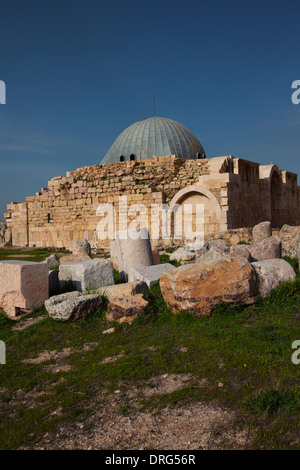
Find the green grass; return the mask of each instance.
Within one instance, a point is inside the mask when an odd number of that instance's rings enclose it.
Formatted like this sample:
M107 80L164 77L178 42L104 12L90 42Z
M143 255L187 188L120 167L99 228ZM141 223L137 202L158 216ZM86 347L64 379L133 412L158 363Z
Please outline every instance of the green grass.
M51 250L47 248L29 249L24 248L24 249L13 248L9 248L5 247L6 248L0 248L0 261L7 260L18 260L27 261L40 262L45 260L48 256L56 250ZM66 254L70 252L65 250L59 250L58 253Z
M111 393L119 387L142 387L153 377L163 374L193 374L194 380L184 388L165 395L156 395L149 398L139 398L139 406L141 410L160 413L166 405L179 407L194 402L216 403L236 411L238 421L252 430L253 436L249 448L280 449L299 449L298 427L300 406L299 393L299 378L300 366L292 363L292 342L300 337L300 276L294 282L283 284L267 298L247 307L218 306L211 317L194 317L185 311L174 316L165 306L158 283L148 293L149 306L131 325L116 325L115 333L102 336L102 331L110 327L105 320L106 306L87 320L65 324L56 322L47 316L43 307L33 314L46 316L42 321L22 331L11 330L15 323L0 312L0 339L6 342L8 364L0 366L0 389L6 389L0 396L0 449L12 449L38 441L45 433L54 431L60 423L84 420L93 410L90 406L91 400L100 392ZM72 347L72 353L61 361L72 368L67 372L51 372L43 367L56 362L52 359L42 364L27 364L20 362L27 358L35 358L42 351L61 350ZM29 397L39 393L32 406L24 406L22 398L17 399L19 391ZM125 401L116 412L127 417L133 412L131 405ZM116 362L101 364L102 359L123 353ZM99 344L94 350L84 351L84 344L95 342ZM201 388L198 381L204 378L207 385ZM61 415L52 414L61 407Z

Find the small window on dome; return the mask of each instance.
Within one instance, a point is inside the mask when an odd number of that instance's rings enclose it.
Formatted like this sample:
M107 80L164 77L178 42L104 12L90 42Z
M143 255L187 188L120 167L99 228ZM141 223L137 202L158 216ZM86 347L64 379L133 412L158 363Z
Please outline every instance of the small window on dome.
M135 160L135 156L136 155L132 154L131 153L130 158L131 161Z
M199 159L205 159L206 157L206 156L203 152L203 154L199 152L196 153L196 158Z
M120 157L120 162L124 161L125 159L125 158L122 154Z

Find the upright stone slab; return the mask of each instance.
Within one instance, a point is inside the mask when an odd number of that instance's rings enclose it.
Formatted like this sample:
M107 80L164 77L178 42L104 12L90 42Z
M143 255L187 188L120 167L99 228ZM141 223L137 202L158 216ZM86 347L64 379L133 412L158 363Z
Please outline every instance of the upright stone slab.
M141 228L138 233L135 229L124 230L116 233L116 244L119 270L121 279L128 281L128 275L131 268L136 268L150 266L154 264L151 245L148 230L145 228Z
M166 263L164 264L156 265L144 267L136 268L131 268L129 272L129 282L139 281L143 281L147 284L150 289L154 283L160 279L163 273L176 268L170 263Z
M23 313L27 313L31 312L36 308L41 307L49 296L49 272L47 264L41 263L14 260L10 261L0 261L0 305L9 317L16 317Z
M97 289L101 287L114 284L113 264L110 260L101 258L99 259L92 259L70 264L60 265L59 272L59 279L61 286L68 281L72 281L75 288L84 291Z

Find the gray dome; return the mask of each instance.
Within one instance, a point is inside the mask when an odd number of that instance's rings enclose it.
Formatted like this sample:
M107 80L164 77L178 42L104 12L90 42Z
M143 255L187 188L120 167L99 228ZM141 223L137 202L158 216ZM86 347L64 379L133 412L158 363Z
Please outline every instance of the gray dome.
M158 117L152 117L136 122L123 131L115 141L103 159L101 163L108 163L131 160L144 160L151 157L174 155L181 158L190 159L205 158L205 153L203 148L199 141L190 130L178 122L170 119Z

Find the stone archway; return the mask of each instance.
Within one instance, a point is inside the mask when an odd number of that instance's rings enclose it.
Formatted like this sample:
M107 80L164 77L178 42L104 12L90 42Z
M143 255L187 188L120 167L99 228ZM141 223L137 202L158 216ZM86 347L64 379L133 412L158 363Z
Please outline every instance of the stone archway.
M221 227L220 215L221 213L221 208L218 201L211 191L199 185L193 185L179 191L173 198L170 203L170 208L173 209L178 206L184 210L184 205L190 205L189 212L190 214L186 220L187 222L192 228L191 235L188 231L186 234L183 225L183 233L185 238L192 239L192 234L196 228L196 211L199 210L200 205L202 205L203 209L202 215L204 216L204 235L220 231ZM176 215L176 210L173 211Z

